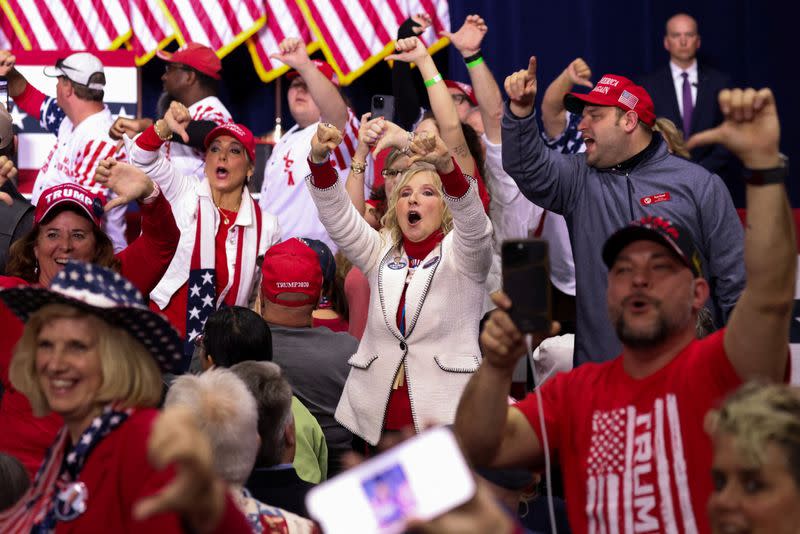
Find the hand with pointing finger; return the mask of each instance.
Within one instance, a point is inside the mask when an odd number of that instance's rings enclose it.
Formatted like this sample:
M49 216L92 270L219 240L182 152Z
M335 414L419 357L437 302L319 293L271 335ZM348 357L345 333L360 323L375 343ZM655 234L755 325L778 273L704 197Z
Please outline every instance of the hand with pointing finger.
M135 200L141 200L147 198L155 189L154 183L143 171L131 165L110 158L102 161L98 164L93 180L110 188L117 196L105 204L105 211L107 212L116 207Z
M518 117L526 117L533 112L534 103L537 92L536 67L537 61L535 56L531 56L527 70L520 70L512 74L505 79L504 86L506 92L510 100L510 108L512 113Z
M746 168L754 170L776 168L782 163L779 154L780 126L774 97L770 89L766 88L758 90L749 89L725 89L720 92L718 98L724 121L717 127L694 134L686 143L688 149L710 144L720 144L735 154L742 162Z

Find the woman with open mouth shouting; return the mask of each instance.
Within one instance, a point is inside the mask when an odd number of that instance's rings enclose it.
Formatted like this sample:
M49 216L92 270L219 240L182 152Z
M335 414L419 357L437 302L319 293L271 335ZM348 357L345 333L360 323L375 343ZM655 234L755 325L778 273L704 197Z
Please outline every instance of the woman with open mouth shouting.
M25 285L46 287L70 260L85 261L120 272L137 289L146 295L154 288L163 275L173 256L180 234L168 202L157 187L145 174L130 166L115 161L113 165L128 169L126 180L107 175L107 166L99 166L94 181L107 185L118 197L106 203L104 196L74 183L61 184L44 190L35 209L32 230L12 245L5 276L0 276L0 289ZM21 338L24 325L4 304L0 303L0 409L0 450L18 458L25 466L31 478L35 474L45 453L63 422L56 415L34 418L27 398L9 383L9 367L14 347ZM133 200L138 200L142 217L142 234L115 256L111 240L102 228L103 212ZM0 186L4 179L0 174Z
M377 445L383 432L399 431L412 424L418 433L426 425L452 423L460 394L481 360L478 343L479 323L492 252L492 227L482 205L475 180L463 174L440 137L430 132L415 136L380 118L370 121L369 141L377 150L397 146L410 156L413 165L401 175L390 197L381 232L373 229L355 209L329 160L330 152L342 141L342 133L334 126L321 123L312 141L309 161L312 173L307 182L322 221L338 248L369 278L370 306L366 328L358 349L349 361L351 369L335 414L337 421L371 445Z
M202 331L206 318L222 305L252 307L259 281L260 261L267 249L281 239L277 218L261 210L247 189L247 182L253 173L255 164L255 142L252 132L241 124L228 123L215 127L205 138L205 179L198 182L196 178L179 174L160 150L162 144L177 134L188 142L186 128L191 118L186 106L174 101L165 115L133 140L125 138L131 163L140 168L158 184L172 205L181 235L175 255L162 280L150 294L150 305L165 313L184 339L184 350L190 356L194 350L193 341Z

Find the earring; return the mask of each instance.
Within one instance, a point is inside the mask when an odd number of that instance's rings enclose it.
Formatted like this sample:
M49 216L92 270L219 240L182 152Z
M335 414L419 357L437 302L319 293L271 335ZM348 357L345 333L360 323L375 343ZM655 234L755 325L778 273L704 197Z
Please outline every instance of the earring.
M38 278L39 270L39 266L38 259L35 259L34 273Z

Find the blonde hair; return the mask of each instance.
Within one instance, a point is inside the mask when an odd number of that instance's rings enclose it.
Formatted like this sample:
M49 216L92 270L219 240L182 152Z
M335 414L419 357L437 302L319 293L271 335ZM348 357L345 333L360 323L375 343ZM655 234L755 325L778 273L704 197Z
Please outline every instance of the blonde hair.
M761 466L764 461L766 444L772 443L780 447L786 455L789 471L796 484L800 487L800 389L788 385L748 383L729 396L718 410L713 410L707 414L705 422L706 432L712 436L718 436L722 434L733 436L739 453L751 466Z
M9 377L13 386L27 397L32 407L34 415L40 417L49 414L50 408L40 386L38 373L36 369L36 351L39 334L44 326L56 319L84 319L88 321L90 329L97 337L97 349L100 356L102 382L94 400L98 406L117 401L124 407L156 407L161 400L162 390L161 375L154 358L144 346L123 329L109 324L97 316L75 307L63 304L46 305L30 316L14 353L9 369Z
M670 152L685 159L690 159L690 154L685 145L682 133L670 119L663 117L657 117L655 123L653 130L661 133L667 145Z
M425 172L430 174L433 178L433 184L437 191L443 206L442 217L442 222L440 228L445 235L453 228L453 219L452 214L444 200L444 194L442 182L434 166L426 163L419 162L414 164L405 171L394 188L388 200L388 205L387 210L381 221L384 230L388 232L393 242L399 245L402 241L402 234L397 217L396 208L397 203L400 193L412 178L418 174Z

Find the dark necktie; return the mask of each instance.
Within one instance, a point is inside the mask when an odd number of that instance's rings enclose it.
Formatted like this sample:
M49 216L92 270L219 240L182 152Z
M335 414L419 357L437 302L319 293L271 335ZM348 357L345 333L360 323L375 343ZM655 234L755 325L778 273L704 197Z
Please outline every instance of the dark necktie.
M683 115L683 126L684 138L688 139L690 133L693 110L693 103L692 98L691 85L689 81L687 72L682 72L681 75L683 79L682 91Z

